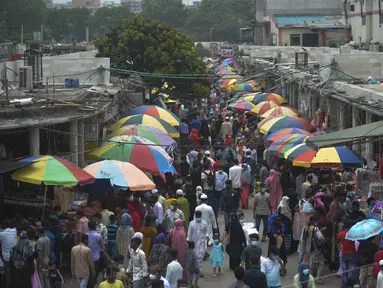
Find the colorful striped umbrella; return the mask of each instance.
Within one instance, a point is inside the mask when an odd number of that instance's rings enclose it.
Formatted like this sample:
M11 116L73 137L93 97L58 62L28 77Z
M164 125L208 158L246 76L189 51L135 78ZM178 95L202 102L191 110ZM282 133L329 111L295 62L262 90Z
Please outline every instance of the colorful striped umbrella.
M217 74L220 75L227 75L232 74L232 75L236 74L231 70L227 68L230 68L228 67L225 69L220 70Z
M359 222L352 226L348 232L347 231L346 238L347 240L356 241L365 240L380 234L383 232L383 221L374 219L368 219Z
M315 132L316 128L310 123L302 118L285 116L273 116L275 117L270 117L263 120L258 124L258 130L263 134L269 134L277 131L282 129L291 128L297 128L302 129L309 132Z
M255 92L257 91L256 87L250 84L244 83L240 83L236 85L235 85L232 87L230 87L230 91L233 92Z
M265 113L271 109L278 107L279 107L279 104L272 101L264 101L255 105L254 109L251 111L259 115L261 115Z
M272 101L281 105L285 103L287 103L287 101L283 96L273 93L261 93L263 94L258 94L257 97L256 96L253 100L254 105L264 101Z
M107 140L102 146L89 154L100 159L120 160L118 161L128 162L134 165L143 171L148 173L157 175L162 173L175 172L175 170L172 164L173 160L166 152L164 149L144 138L136 136L120 136Z
M224 64L220 64L214 68L214 72L217 73L221 70L224 69L226 69L226 66Z
M139 115L141 114L148 115L150 116L159 118L169 123L170 125L175 126L179 126L180 120L177 116L168 110L157 106L155 105L144 105L133 109L126 113L125 112L125 116Z
M278 140L274 141L272 145L269 146L268 151L270 153L274 153L278 155L278 156L282 158L284 157L284 153L291 149L292 148L305 142L308 137L308 136L298 134L294 135L290 135L283 137Z
M330 168L342 166L343 167L353 167L361 165L362 158L355 153L347 147L339 146L322 148L317 151L305 144L300 144L285 152L284 157L287 159L292 161L294 166L308 167L325 168Z
M173 146L173 148L176 144L175 140L173 139L167 134L161 130L153 127L139 124L124 126L116 130L112 133L107 136L106 140L110 139L117 136L123 136L132 135L137 136L148 139L150 141L164 148L167 148Z
M219 80L216 81L222 81L226 79L239 79L237 80L243 79L243 76L237 74L236 75L234 71L232 74L229 74L221 76Z
M280 107L276 107L269 110L262 114L261 115L260 117L263 119L268 117L277 116L288 116L299 117L300 114L296 109L284 106Z
M242 101L242 98L247 97L247 96L252 94L253 93L245 92L237 92L230 100L231 103L238 101L241 99Z
M110 130L114 131L124 126L132 125L137 124L141 124L147 126L153 127L161 130L169 135L174 138L176 138L180 137L179 133L176 128L175 128L165 121L159 118L150 116L148 115L132 115L134 116L130 116L123 118L110 127Z
M232 58L227 58L223 60L222 63L222 64L227 66L230 65L234 64L235 60Z
M148 176L134 165L127 162L123 162L115 160L104 160L87 166L83 169L97 180L105 180L109 181L112 186L116 186L126 190L128 188L132 191L138 191L151 190L155 188L155 184L150 180Z
M254 109L255 105L247 101L238 101L233 103L232 103L228 105L228 107L237 110L245 111L249 111L253 109Z
M224 79L220 82L219 86L222 88L223 88L236 83L237 81L238 83L238 79Z
M276 141L281 138L290 135L297 135L302 134L310 137L311 133L301 129L295 128L286 128L288 129L283 129L270 134L266 137L265 141L272 142Z
M26 163L33 163L14 172L11 176L13 180L35 184L58 185L67 185L74 186L78 184L83 185L94 182L95 178L73 163L65 159L54 156L43 155L31 157L20 160L19 162Z

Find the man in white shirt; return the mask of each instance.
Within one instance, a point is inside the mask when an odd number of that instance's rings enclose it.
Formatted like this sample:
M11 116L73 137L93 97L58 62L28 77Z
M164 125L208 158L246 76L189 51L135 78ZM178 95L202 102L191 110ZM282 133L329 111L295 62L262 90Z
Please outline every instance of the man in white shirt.
M213 208L206 203L208 203L208 199L207 195L203 194L201 196L201 205L197 206L195 210L196 212L201 210L202 220L206 221L207 225L207 232L209 237L208 241L208 245L211 245L213 242L213 230L217 230L217 223Z
M140 248L142 241L140 238L133 236L133 239L131 241L131 249L129 250L130 258L128 267L127 272L133 279L132 288L140 288L144 286L144 276L148 274L148 268L145 254Z
M172 260L168 265L167 267L166 276L166 280L168 281L172 288L177 288L177 281L183 278L182 276L183 270L182 266L181 265L177 260L178 252L176 249L169 249L167 253L169 254Z
M238 165L238 161L239 160L235 159L233 161L235 165L230 168L229 171L229 178L232 182L232 188L237 190L239 191L241 187L241 183L242 167Z
M1 258L4 263L5 273L5 282L6 280L5 287L7 288L11 287L10 285L11 281L10 276L10 253L12 249L17 243L17 232L15 228L11 228L11 222L8 220L4 220L3 225L3 229L4 229L0 234L0 242L2 251L1 252Z
M157 189L155 189L151 191L151 192L154 197L157 197L157 202L154 204L153 209L154 212L157 218L156 219L156 223L158 224L162 224L163 220L164 213L162 204L160 203L158 198L159 192Z

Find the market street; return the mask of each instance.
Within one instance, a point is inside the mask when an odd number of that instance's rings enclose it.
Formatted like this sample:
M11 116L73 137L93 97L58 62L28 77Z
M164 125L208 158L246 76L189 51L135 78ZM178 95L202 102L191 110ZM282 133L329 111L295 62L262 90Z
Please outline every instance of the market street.
M222 271L222 275L216 276L218 277L214 279L212 276L212 271L211 266L208 259L204 263L204 271L205 277L199 281L199 286L202 288L225 288L236 281L233 272L229 268L229 257L225 252L225 266ZM281 279L283 287L292 287L293 278L297 272L298 262L297 255L296 253L288 257L287 274L283 277ZM323 277L325 284L320 286L327 287L331 288L340 287L340 278L333 275ZM244 212L246 221L252 220L252 215L253 199L255 198L250 198L249 201L250 206L248 210L243 210ZM62 287L67 288L78 287L77 281L72 279L71 277L66 277L64 286ZM266 256L267 251L268 247L268 242L260 242L262 246L263 256ZM223 231L224 221L223 215L221 214L218 220L220 227L220 231ZM330 274L330 273L326 264L325 276ZM262 225L260 229L262 232Z

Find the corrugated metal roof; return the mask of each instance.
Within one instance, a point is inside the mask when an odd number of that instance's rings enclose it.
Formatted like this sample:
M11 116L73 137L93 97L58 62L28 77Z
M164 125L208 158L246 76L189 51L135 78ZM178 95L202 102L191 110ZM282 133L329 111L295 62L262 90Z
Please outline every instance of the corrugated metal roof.
M276 15L272 17L274 17L276 24L279 28L288 27L295 27L300 28L304 27L311 28L334 29L338 29L347 28L342 20L341 16L326 16L316 15L318 16L312 15L296 15L286 16Z

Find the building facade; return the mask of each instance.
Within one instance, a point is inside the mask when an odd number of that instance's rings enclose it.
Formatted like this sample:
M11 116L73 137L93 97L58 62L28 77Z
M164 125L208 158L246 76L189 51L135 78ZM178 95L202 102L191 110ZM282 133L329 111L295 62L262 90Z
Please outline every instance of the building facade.
M378 42L383 43L383 29L382 25L383 21L383 2L376 0L346 0L346 5L347 9L345 12L345 17L352 28L352 40L357 43L361 44L363 43Z
M254 26L254 41L256 45L283 45L287 43L283 39L288 37L284 35L283 31L281 36L275 30L275 21L274 16L278 15L289 16L323 16L342 15L342 8L344 4L342 0L266 0L256 0L256 5L257 9L256 16L256 22ZM318 45L323 42L320 34L318 37ZM304 38L302 34L300 38ZM283 40L280 41L280 36Z
M140 0L121 0L121 5L124 6L129 7L132 12L135 13L141 13L142 11L142 1Z
M97 9L101 7L101 5L100 0L72 0L72 2L70 8L80 8Z

